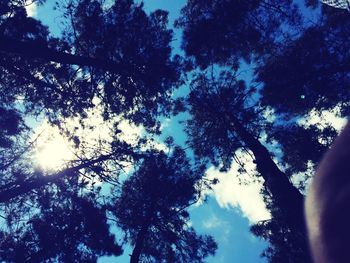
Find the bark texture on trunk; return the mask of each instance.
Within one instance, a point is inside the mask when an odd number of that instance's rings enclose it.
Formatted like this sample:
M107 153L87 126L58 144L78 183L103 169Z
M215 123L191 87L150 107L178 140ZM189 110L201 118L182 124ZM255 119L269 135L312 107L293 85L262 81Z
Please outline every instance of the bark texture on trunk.
M131 263L137 263L139 262L143 247L144 247L144 243L147 232L147 227L145 224L138 233L136 241L135 246L131 255L130 262Z
M273 199L286 216L286 220L290 226L296 227L304 231L305 230L304 213L304 197L294 185L289 180L286 174L281 171L271 157L271 155L265 146L261 142L248 132L238 120L234 120L233 125L234 129L246 145L253 153L257 166L257 170L263 178L267 189L273 197Z

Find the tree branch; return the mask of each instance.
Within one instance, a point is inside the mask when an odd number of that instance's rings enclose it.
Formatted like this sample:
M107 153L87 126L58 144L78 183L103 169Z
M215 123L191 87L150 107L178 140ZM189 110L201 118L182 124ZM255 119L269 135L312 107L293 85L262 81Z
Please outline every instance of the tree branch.
M8 38L4 36L0 36L0 51L8 53L12 53L17 54L24 57L31 58L36 58L59 63L83 66L90 66L101 69L110 71L116 73L121 73L126 71L125 66L112 60L95 58L80 56L64 52L53 50L55 49L48 48L45 44L39 43L36 41L22 41Z

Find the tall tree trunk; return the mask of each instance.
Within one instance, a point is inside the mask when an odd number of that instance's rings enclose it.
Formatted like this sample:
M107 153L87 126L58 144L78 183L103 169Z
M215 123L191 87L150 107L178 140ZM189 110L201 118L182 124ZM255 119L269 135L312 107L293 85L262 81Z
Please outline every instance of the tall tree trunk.
M261 174L265 182L265 186L272 196L275 203L285 216L286 222L292 227L305 231L304 212L304 196L299 191L289 180L286 174L281 171L271 157L270 153L264 145L247 131L239 121L235 119L232 124L235 131L246 145L253 153L257 167L257 171Z
M131 255L130 262L131 263L138 263L141 255L142 250L144 246L144 243L147 231L148 228L146 224L144 224L138 234L137 237L136 241L135 246Z

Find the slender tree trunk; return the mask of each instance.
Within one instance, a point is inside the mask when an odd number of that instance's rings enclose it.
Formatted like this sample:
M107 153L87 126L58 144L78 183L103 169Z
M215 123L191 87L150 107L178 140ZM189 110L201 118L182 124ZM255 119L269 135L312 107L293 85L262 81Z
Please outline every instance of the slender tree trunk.
M144 225L143 225L137 236L136 242L132 254L131 253L130 263L138 263L142 252L143 246L144 248L144 243L147 231L148 228L146 224Z
M265 186L272 196L275 203L283 213L287 222L291 227L295 227L305 232L304 211L304 196L299 191L289 180L286 174L281 171L271 157L270 153L265 146L260 143L260 141L250 134L241 124L238 120L234 120L232 124L234 129L244 142L246 145L253 153L257 167L257 170L265 180Z

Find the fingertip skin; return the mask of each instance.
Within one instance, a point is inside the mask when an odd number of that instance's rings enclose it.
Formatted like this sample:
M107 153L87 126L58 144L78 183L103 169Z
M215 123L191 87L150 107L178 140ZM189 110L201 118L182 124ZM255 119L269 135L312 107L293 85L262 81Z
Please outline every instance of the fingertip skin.
M349 122L341 134L324 157L318 168L305 202L305 211L310 245L315 263L346 263L350 262L350 127Z

